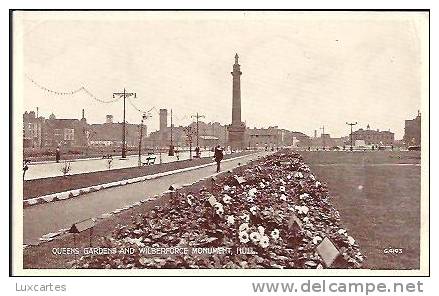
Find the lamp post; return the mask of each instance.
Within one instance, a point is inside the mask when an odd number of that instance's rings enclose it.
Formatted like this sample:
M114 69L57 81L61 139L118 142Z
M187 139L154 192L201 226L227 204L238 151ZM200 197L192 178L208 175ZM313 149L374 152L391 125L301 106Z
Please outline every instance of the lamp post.
M113 94L113 98L115 98L115 96L123 97L123 114L122 143L122 152L121 159L126 159L126 112L126 98L131 97L129 96L134 96L135 99L136 97L136 93L132 93L126 92L125 87L123 91L124 92L114 93Z
M138 156L138 165L140 168L142 164L141 159L141 150L142 146L143 128L143 123L147 118L147 117L146 113L143 113L141 122L140 127L139 145Z
M171 111L171 119L170 136L170 145L168 153L168 156L174 156L174 152L173 137L173 123L172 108Z
M199 118L205 118L205 116L203 115L199 115L198 111L196 115L192 115L191 118L196 118L196 142L197 150L196 148L197 153L197 157L200 157L199 152L200 154L199 142Z
M353 139L352 135L353 131L353 126L357 124L357 122L353 123L350 123L346 122L347 125L350 125L350 151L353 151Z
M323 150L326 150L325 139L325 129L324 125L320 128L322 131L321 137L322 139Z
M190 125L186 127L184 127L184 133L185 131L187 138L188 143L189 141L189 160L192 160L192 147L193 135L193 131Z

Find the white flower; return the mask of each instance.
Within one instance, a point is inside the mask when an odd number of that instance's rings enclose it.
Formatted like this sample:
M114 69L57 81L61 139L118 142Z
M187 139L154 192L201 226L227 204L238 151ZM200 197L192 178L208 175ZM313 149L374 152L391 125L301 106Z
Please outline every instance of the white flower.
M303 220L306 224L307 223L309 222L309 218L308 217L304 217Z
M303 178L303 174L300 172L296 172L294 175L295 178L299 179Z
M248 196L254 197L257 191L257 189L255 188L251 188L253 189L250 189L248 193L250 195Z
M319 236L317 236L313 238L313 243L317 245L321 240L322 242L322 238Z
M239 239L241 243L248 243L249 241L249 236L247 232L240 232L239 235Z
M221 203L217 202L213 205L213 206L216 211L217 214L220 215L224 214L224 212L223 205Z
M277 240L279 237L280 233L278 229L274 229L271 233L271 237L275 240Z
M139 259L139 263L143 265L146 265L149 261L151 259L143 257L142 257Z
M302 199L306 199L310 197L308 193L304 193L299 196L301 200Z
M249 237L250 237L250 238L253 243L257 243L259 242L261 238L261 234L258 232L252 232Z
M287 196L284 194L283 193L280 197L281 200L286 201L287 201Z
M263 234L264 236L265 228L263 226L258 226L258 230L262 237Z
M291 179L291 175L289 175L291 174L287 175L287 179L290 180Z
M232 200L232 199L229 195L225 194L223 198L223 202L226 204L230 204Z
M223 209L223 205L221 203L217 202L212 206L216 209L215 210Z
M128 237L127 237L123 239L123 241L133 244L137 245L139 247L143 247L144 245L144 243L142 243L142 238L135 239Z
M249 226L248 223L244 223L240 225L239 228L239 232L247 232L249 230Z
M314 175L310 174L309 177L312 181L315 181L316 180Z
M249 222L250 218L249 214L245 213L241 215L240 218L247 223Z
M135 234L141 234L144 232L140 229L136 229L132 232Z
M223 187L224 191L226 191L230 190L230 186L226 185Z
M307 214L309 210L310 209L306 206L295 206L295 208L299 214L303 214L307 215Z
M347 236L346 230L344 229L339 229L338 232L338 234Z
M257 207L255 206L253 206L249 209L252 214L255 215L257 211Z
M269 237L265 235L261 237L260 240L259 245L263 248L267 248L269 245Z
M302 171L309 172L310 171L309 167L305 164L302 164L300 168Z
M192 205L192 201L189 197L188 195L187 198L187 203L190 205Z
M281 192L285 192L285 186L280 186L280 190Z
M228 216L227 217L227 224L230 225L234 225L235 221L235 220L234 216L230 215Z
M316 180L315 187L318 188L321 186L321 182L317 181Z
M265 188L265 184L262 182L259 183L260 188L264 189Z

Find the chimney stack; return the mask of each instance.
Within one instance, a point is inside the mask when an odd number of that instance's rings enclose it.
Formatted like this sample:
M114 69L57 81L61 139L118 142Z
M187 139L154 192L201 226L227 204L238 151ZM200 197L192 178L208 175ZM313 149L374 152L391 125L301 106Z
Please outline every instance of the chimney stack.
M160 122L159 128L160 132L164 132L167 127L167 109L160 109L159 112L159 124Z

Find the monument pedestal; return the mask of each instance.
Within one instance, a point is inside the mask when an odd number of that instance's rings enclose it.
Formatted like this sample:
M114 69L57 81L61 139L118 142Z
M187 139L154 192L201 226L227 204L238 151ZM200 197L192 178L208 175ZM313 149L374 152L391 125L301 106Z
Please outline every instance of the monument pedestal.
M232 150L243 150L245 149L244 136L245 130L245 126L243 122L239 125L233 124L228 126L228 130L229 144L230 145Z

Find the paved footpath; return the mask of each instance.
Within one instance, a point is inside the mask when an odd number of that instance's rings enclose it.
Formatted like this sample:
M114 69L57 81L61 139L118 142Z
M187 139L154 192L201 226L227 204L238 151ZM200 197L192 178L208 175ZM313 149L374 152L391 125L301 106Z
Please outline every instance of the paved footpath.
M72 224L85 219L96 217L114 210L134 203L146 198L162 193L167 190L171 184L184 184L191 183L212 175L216 173L216 166L214 162L209 166L174 174L146 181L103 190L87 194L81 197L34 206L23 209L23 244L35 244L42 235L65 228L69 228ZM232 159L223 161L221 167L222 171L228 170L237 167L239 163L245 164L246 162L271 153L263 151L241 157L236 159Z
M65 165L62 159L61 162L57 163L53 161L38 163L30 163L29 168L25 175L25 180L62 176L61 168ZM95 158L88 159L71 160L70 164L71 170L68 175L80 174L101 171L107 171L108 169L107 159ZM123 160L118 156L113 157L111 169L117 169L133 167L138 167L138 155L131 155ZM157 153L155 162L156 164L160 163L160 157L162 158L161 163L177 162L177 156L169 156L165 153L162 153L161 156ZM190 155L189 151L179 152L179 160L184 160L189 159ZM213 156L213 152L207 151L202 151L200 156L204 157ZM142 161L146 161L146 156L142 154Z

